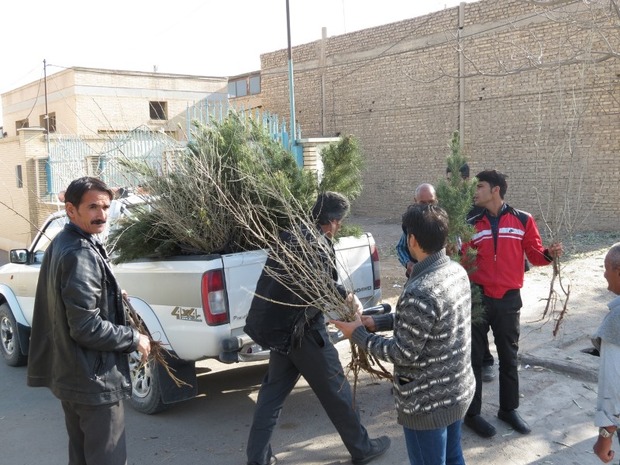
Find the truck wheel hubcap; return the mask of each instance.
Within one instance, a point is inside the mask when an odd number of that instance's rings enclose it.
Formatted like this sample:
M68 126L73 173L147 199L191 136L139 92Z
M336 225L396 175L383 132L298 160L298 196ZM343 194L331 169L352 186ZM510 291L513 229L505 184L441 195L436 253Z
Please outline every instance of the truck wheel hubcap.
M14 340L12 327L7 317L3 317L0 323L0 335L3 349L6 353L11 354L14 349Z
M145 364L141 363L141 354L137 351L130 354L129 361L132 384L132 391L134 396L140 398L144 398L148 396L151 390L152 375L153 376L151 368L152 364L150 362Z

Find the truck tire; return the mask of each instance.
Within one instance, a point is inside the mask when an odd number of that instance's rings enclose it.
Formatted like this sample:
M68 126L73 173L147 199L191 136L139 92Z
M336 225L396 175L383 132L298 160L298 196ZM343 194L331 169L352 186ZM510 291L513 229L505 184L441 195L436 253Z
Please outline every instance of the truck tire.
M27 363L27 355L22 354L20 347L16 321L8 305L5 303L0 306L0 352L7 365L15 367L22 366Z
M166 409L167 405L163 403L161 393L161 388L156 364L152 361L142 364L141 359L141 354L137 351L129 354L129 361L132 386L132 392L130 402L133 408L139 412L146 414L154 414L162 411Z

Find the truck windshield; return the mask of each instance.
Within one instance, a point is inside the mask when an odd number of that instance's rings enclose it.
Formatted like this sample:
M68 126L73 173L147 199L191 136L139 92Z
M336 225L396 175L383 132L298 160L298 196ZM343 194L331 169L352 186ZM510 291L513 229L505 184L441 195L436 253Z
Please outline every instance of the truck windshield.
M54 237L64 228L64 225L68 222L68 218L66 215L53 219L47 226L38 239L34 248L34 263L41 263L44 255L45 251Z

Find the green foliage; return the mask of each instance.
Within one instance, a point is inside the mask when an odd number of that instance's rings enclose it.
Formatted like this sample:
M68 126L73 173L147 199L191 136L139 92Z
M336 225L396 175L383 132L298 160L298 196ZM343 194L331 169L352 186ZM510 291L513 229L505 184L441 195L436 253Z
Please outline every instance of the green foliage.
M324 173L319 185L319 192L334 191L345 195L351 202L361 194L362 188L362 178L361 174L364 167L364 160L360 152L358 142L354 137L349 135L341 138L338 142L333 142L321 151L321 155L324 168Z
M315 174L298 166L292 154L270 136L263 127L252 119L231 112L221 123L211 122L209 126L195 124L193 138L184 152L175 154L158 168L130 161L121 162L127 169L146 181L143 186L148 193L148 205L133 210L131 215L116 225L110 236L110 242L118 263L143 257L158 258L181 254L228 253L265 247L276 238L279 231L290 227L293 222L307 218L318 192L338 191L351 200L361 193L361 172L363 165L356 140L350 136L328 146L323 152L324 175L319 187ZM352 235L361 235L361 228L347 224L343 231Z
M448 243L446 249L453 260L463 263L470 275L475 269L476 250L468 248L464 257L461 254L461 244L470 242L475 229L467 223L467 217L473 206L473 198L477 184L476 179L463 179L460 173L460 169L467 161L460 149L460 134L455 130L449 145L450 154L447 158L447 178L439 181L436 188L439 205L447 212L449 219L449 226ZM472 321L478 321L485 310L481 302L481 294L479 288L472 283Z
M110 235L110 249L121 255L113 259L117 262L124 262L141 258L155 258L182 254L182 247L171 239L168 228L164 227L160 213L149 211L147 207L143 206L132 212L132 216L124 218L116 224Z
M361 194L362 188L362 174L364 167L364 160L359 148L358 142L353 136L349 135L342 138L338 141L330 144L321 151L321 157L324 169L322 178L319 184L319 192L334 191L345 195L351 202ZM347 236L351 236L360 237L363 231L359 225L345 223L344 223L336 238Z
M196 124L194 138L184 153L177 154L168 166L153 168L126 162L129 169L146 176L145 188L154 199L149 208L141 209L112 233L111 238L119 262L141 257L162 257L183 253L231 252L256 248L264 245L256 242L256 235L248 233L248 228L260 227L268 230L264 236L271 237L280 229L288 227L292 218L309 210L316 198L317 182L313 174L298 167L291 153L286 150L252 119L244 119L232 111L224 121L207 126ZM244 208L230 208L232 201Z
M459 253L458 243L465 242L470 240L474 230L466 221L469 212L472 208L476 185L476 181L463 179L460 174L460 169L468 160L461 154L459 132L455 131L449 146L451 152L447 159L447 167L449 171L447 178L439 181L436 190L439 204L448 214L450 220L448 241L448 250L451 256Z
M315 199L317 190L316 180L313 174L298 167L293 155L278 142L273 140L261 124L257 124L252 118L242 119L237 113L231 112L228 117L220 124L215 123L210 126L197 125L196 139L188 146L200 164L215 165L211 171L217 174L218 188L224 188L232 198L244 199L254 205L260 205L268 216L265 220L275 220L280 227L287 227L289 217L283 214L291 203L298 203L299 208L307 210L311 207Z
M338 233L336 238L349 236L360 237L364 232L360 225L353 224L349 224L345 222Z

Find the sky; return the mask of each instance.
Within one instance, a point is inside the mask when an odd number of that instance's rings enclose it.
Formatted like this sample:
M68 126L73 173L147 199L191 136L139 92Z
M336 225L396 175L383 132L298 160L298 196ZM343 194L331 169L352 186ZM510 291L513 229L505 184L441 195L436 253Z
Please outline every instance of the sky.
M3 3L0 13L3 26L0 30L0 41L3 51L0 61L0 94L43 78L45 59L47 76L69 67L83 67L210 76L232 76L260 69L260 54L287 48L286 0L107 0L103 3L80 0L32 0L27 2L8 1ZM323 27L327 27L327 36L333 36L414 17L456 6L462 0L289 0L291 40L293 46L320 39Z

